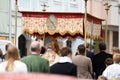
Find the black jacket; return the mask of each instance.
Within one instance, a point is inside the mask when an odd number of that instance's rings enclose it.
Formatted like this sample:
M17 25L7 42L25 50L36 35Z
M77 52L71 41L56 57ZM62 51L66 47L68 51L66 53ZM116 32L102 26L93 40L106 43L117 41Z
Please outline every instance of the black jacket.
M50 73L59 74L63 75L76 76L77 78L77 69L76 65L75 65L72 63L67 62L63 63L59 63L59 62L55 64L50 67Z
M99 52L101 53L96 54L93 58L92 62L93 66L93 71L95 72L96 76L97 79L99 75L102 75L102 73L105 69L106 67L105 62L106 58L112 58L112 55L107 53L103 51Z

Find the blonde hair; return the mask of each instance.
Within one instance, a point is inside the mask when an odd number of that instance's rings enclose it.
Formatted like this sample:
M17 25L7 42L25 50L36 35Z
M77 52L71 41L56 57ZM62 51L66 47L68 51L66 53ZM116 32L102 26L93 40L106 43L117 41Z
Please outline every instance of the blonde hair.
M112 50L112 54L119 53L120 51L117 47L113 47Z
M119 53L115 53L113 56L113 61L117 63L119 63L120 61L120 54Z
M8 50L6 54L5 61L6 59L7 63L5 70L6 68L6 71L12 71L13 70L14 62L15 60L19 60L20 58L20 56L17 48L13 45L9 45Z

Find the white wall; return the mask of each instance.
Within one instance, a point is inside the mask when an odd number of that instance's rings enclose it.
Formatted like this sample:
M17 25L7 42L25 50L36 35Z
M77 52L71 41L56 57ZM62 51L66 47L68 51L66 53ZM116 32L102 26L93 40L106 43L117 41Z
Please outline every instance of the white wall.
M40 6L44 4L44 3L49 7L46 7L46 10L49 11L54 11L55 12L56 11L61 12L62 11L77 12L82 12L84 9L84 0L74 0L76 1L72 0L35 0L37 1L31 0L18 0L19 8L19 10L27 10L38 11L42 11L43 7L44 6ZM14 0L13 3L14 5Z
M83 44L83 40L79 38L77 39L75 39L72 43L72 52L74 56L77 51L77 49L78 45Z
M119 17L118 11L118 7L114 7L119 4L117 3L119 2L113 1L111 1L111 5L113 6L110 7L109 16L109 24L112 25L119 25L118 20L118 15Z

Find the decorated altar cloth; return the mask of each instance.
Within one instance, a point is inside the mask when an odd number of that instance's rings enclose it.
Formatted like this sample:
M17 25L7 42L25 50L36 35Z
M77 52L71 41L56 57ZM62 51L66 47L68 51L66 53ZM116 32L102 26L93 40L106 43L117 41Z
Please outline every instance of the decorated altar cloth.
M41 37L45 34L45 36L60 37L68 37L68 36L73 38L80 37L84 38L84 14L82 13L66 12L38 12L24 11L20 11L22 14L22 29L23 33L26 33L32 36ZM101 38L102 26L102 19L99 19L95 17L88 14L87 17L88 17L87 21L87 25L86 30L87 37L92 37L93 39L97 39Z

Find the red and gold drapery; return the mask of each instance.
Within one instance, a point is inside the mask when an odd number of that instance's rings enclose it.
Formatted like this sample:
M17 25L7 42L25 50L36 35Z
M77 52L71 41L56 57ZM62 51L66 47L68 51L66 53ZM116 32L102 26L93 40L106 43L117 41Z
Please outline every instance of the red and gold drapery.
M42 36L45 34L46 34L46 36L60 37L64 37L69 36L74 38L75 37L83 37L84 39L84 27L83 23L84 19L84 14L82 13L72 13L68 12L70 13L58 12L37 12L23 11L19 11L22 12L22 29L23 33L27 33L33 36L41 37ZM97 18L90 15L88 15L87 26L87 36L90 37L94 38L95 39L101 38L102 20ZM53 15L54 15L55 20L57 20L57 25L55 25L55 29L51 30L49 28L51 27L49 27L47 22L52 14ZM54 25L55 23L52 21L50 25Z
M86 33L87 37L94 39L101 39L102 37L102 23L103 19L100 19L93 16L89 14L87 16L87 20Z

